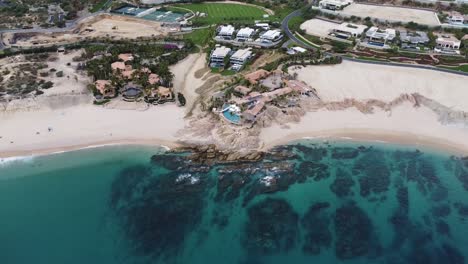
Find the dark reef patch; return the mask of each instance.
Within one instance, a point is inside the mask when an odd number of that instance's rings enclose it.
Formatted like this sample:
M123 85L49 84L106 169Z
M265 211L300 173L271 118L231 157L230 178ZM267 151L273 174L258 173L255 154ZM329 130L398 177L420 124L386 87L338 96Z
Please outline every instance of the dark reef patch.
M380 248L379 244L373 236L373 226L371 221L365 212L354 204L349 204L341 207L336 210L334 221L336 237L335 246L335 253L338 258L344 260L372 254Z
M368 197L372 193L377 194L382 193L388 191L390 184L390 171L386 164L385 160L385 156L383 152L375 150L367 152L356 161L353 170L353 174L359 175L360 193L362 197Z
M300 163L297 169L297 173L299 177L299 182L304 182L307 177L315 179L313 180L315 181L319 181L328 178L330 175L329 170L327 165L322 163L310 161L305 161Z
M285 253L295 247L298 237L298 215L286 201L282 199L276 199L268 198L251 206L248 210L248 221L245 226L245 232L242 239L242 246L252 255L265 255Z
M466 217L468 216L468 205L466 204L462 204L464 203L456 202L458 203L454 203L454 207L456 208L459 215L459 216Z
M451 212L451 208L450 205L446 204L442 204L444 205L434 206L431 210L433 217L439 218L441 217L445 217L449 216Z
M355 184L354 180L352 178L351 174L341 167L337 169L336 173L336 177L332 184L330 186L331 191L337 195L337 196L343 198L341 197L349 196L353 194L351 190L351 189Z
M332 239L332 234L329 228L329 222L330 216L326 211L330 206L330 204L326 202L316 203L310 206L308 210L301 220L301 224L306 231L304 244L302 248L303 251L308 254L316 255L320 254L322 248L327 249L331 247Z
M336 147L332 149L332 152L331 157L334 159L354 159L358 156L360 152L359 149L350 147Z
M445 222L441 220L437 221L435 226L436 228L437 233L444 235L449 237L450 235L450 229L449 225Z
M136 254L158 259L174 256L182 249L185 239L199 224L203 213L205 190L207 186L207 180L202 174L172 173L154 176L149 169L144 167L134 167L123 170L118 176L112 185L110 206L116 214L127 238L131 243Z

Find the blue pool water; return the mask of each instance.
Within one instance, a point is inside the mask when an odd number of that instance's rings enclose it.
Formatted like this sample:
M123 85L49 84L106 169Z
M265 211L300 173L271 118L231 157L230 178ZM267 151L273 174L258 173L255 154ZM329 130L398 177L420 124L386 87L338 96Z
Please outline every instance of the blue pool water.
M168 153L161 149L136 146L105 147L23 159L0 161L0 263L15 264L45 263L52 264L114 264L173 263L188 264L229 263L236 264L257 263L392 264L463 264L468 256L468 160L442 152L382 144L335 142L319 142L304 140L272 149L260 161L249 163L198 164L189 160L189 153Z
M225 118L229 120L229 121L233 123L238 124L240 123L241 119L240 115L234 113L227 110L222 113Z

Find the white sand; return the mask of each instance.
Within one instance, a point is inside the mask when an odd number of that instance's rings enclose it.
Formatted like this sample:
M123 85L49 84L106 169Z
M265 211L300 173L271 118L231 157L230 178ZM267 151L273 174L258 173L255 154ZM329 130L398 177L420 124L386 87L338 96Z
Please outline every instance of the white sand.
M396 98L402 94L418 93L426 97L436 101L455 110L459 110L468 111L468 77L464 76L428 70L401 67L377 65L345 61L341 64L330 66L310 66L294 71L298 73L298 79L306 82L318 91L319 96L325 101L341 101L347 98L354 98L359 100L372 99L376 99L388 102Z
M171 72L174 74L174 78L173 82L174 86L174 91L183 93L187 101L187 105L186 110L191 109L192 104L194 103L198 95L195 90L200 87L204 82L203 78L196 78L195 74L198 70L203 69L206 65L206 53L199 53L197 54L191 54L183 60L174 65L170 67Z
M352 16L352 15L364 18L367 17L376 18L380 20L385 20L394 22L399 21L405 23L411 22L412 21L421 24L433 26L437 26L440 25L435 13L431 11L413 9L396 7L388 6L381 6L367 5L354 3L347 7L342 11L337 12L348 16Z
M299 123L289 125L289 128L282 128L278 125L263 129L261 135L261 139L264 144L264 150L272 146L307 137L330 139L340 138L349 140L386 142L411 145L412 146L427 146L441 149L445 149L457 154L468 155L468 127L446 126L437 121L436 115L430 110L426 108L414 108L408 103L397 107L390 113L379 111L373 114L363 114L355 109L350 109L343 111L324 111L307 113Z
M300 27L301 29L306 31L307 34L316 36L321 37L327 37L329 33L332 29L337 27L339 24L326 21L318 19L312 19L304 22Z
M166 145L173 146L177 143L176 132L184 127L183 109L173 105L152 107L145 111L107 109L87 104L56 110L45 110L10 113L0 113L0 157L28 155L32 153L47 153L58 151L75 149L93 145L112 144L116 143ZM50 126L53 130L48 132Z

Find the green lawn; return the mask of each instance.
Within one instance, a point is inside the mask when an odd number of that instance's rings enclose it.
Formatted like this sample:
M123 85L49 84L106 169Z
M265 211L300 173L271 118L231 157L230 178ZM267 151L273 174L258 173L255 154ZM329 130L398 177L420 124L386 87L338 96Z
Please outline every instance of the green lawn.
M104 8L108 1L109 0L102 0L100 1L91 7L90 12L94 13L99 11L103 8Z
M206 44L211 40L214 34L214 29L210 28L205 28L203 29L198 29L193 31L193 32L183 35L184 39L189 40L190 40L195 44L203 47Z
M441 68L449 69L458 71L467 72L468 74L468 65L460 65L462 66L454 67L444 67L442 66Z
M228 3L200 3L198 4L184 4L174 5L177 7L185 8L193 11L207 14L207 17L199 17L195 18L194 23L201 25L206 25L226 23L250 23L256 20L263 20L263 15L267 13L261 9L257 7L238 4ZM174 11L180 11L180 9L175 8Z

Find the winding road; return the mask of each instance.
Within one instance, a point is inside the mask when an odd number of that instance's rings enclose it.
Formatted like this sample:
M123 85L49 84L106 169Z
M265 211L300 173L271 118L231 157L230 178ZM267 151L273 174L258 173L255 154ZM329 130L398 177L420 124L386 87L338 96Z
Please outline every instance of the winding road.
M351 58L331 53L327 52L324 52L325 55L336 56L340 56L344 60L356 62L360 63L364 63L378 65L383 65L399 67L415 68L431 70L461 75L468 76L468 73L466 72L459 71L441 68L433 66L425 65L416 65L400 63L392 62L388 62L372 61L354 58ZM317 48L303 41L295 36L293 32L290 30L288 25L290 20L295 17L301 16L301 10L295 10L284 18L281 24L281 28L290 39L297 44L312 50L317 50Z

